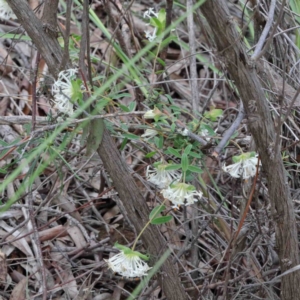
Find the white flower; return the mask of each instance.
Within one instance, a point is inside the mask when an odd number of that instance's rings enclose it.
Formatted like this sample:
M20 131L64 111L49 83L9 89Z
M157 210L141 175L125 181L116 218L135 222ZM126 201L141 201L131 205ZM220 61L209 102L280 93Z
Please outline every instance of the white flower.
M145 32L145 37L151 42L155 40L157 36L156 37L157 28L155 27L152 33L148 30L146 31Z
M146 140L148 140L152 138L157 135L157 131L152 129L146 129L145 133L140 136Z
M69 115L73 114L73 105L71 101L70 101L72 97L74 92L73 90L72 81L71 81L77 72L77 70L75 69L68 69L70 70L65 70L60 72L58 76L58 78L55 82L52 87L52 93L54 97L55 107L57 109L61 112Z
M132 251L132 250L124 246L121 246L128 249L124 251L122 249L121 252L107 260L105 260L107 263L109 268L111 268L113 272L118 273L122 276L127 277L137 277L146 276L149 269L151 269L146 262L141 259L140 256L145 257L145 256L136 251Z
M153 16L157 18L158 18L158 13L155 12L153 8L149 8L148 10L144 12L143 17L146 18L151 18L151 16Z
M255 155L255 157L251 157L250 158L249 153L246 153L235 157L240 160L236 163L227 166L223 166L222 169L226 172L228 172L231 176L235 178L238 178L242 177L243 179L247 179L254 176L256 173L257 164L258 160L258 155Z
M195 198L193 198L197 196L201 198L202 196L202 192L201 192L196 191L194 186L184 183L178 182L173 184L172 184L166 189L162 190L162 193L164 197L168 199L174 204L172 207L177 208L181 205L188 205L192 204L197 201L199 200Z
M200 134L205 140L209 142L211 139L211 135L210 135L208 130L206 129L202 129L200 133Z
M189 130L185 128L184 130L183 128L180 134L183 136L188 136L189 134Z
M170 165L167 163L162 163L152 170L151 171L150 166L147 167L146 176L148 181L156 185L159 189L167 188L172 181L180 179L181 175L178 171L174 170L166 170L166 167Z
M159 109L155 108L153 110L149 110L144 114L144 118L147 119L152 119L157 116L160 116L162 113Z
M6 0L0 0L0 19L5 20L7 20L11 18L15 19L17 18L8 4Z

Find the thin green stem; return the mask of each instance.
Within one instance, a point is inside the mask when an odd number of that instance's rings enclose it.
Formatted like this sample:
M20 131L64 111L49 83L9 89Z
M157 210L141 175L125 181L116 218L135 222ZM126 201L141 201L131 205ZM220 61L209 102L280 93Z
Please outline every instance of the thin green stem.
M151 224L152 220L156 218L156 217L160 212L158 209L157 212L150 218L149 219L149 220L145 225L144 227L139 234L135 240L135 241L132 247L132 250L133 252L139 239L148 226ZM164 203L165 203L167 199L164 199L164 200L160 206L164 205Z

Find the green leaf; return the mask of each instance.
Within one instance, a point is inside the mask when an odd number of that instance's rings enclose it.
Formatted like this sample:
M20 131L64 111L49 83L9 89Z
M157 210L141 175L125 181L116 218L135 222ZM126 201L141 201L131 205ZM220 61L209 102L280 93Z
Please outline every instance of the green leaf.
M131 97L131 94L127 93L122 93L115 95L114 93L113 95L111 94L106 97L110 97L115 100L118 99L126 97Z
M233 156L232 159L233 163L236 163L240 161L240 156Z
M164 224L170 221L170 219L171 221L173 217L169 215L168 216L164 216L156 218L152 220L151 219L151 224L156 225Z
M200 168L196 166L190 165L188 167L189 172L190 171L196 173L202 174L203 172L204 171Z
M145 158L150 158L154 156L157 152L155 151L148 153L145 155Z
M190 155L189 154L193 146L191 145L193 144L187 144L189 145L185 148L184 152L186 155Z
M181 158L181 164L183 172L186 172L187 171L189 167L189 163L188 158L186 153L183 153L182 157Z
M189 156L196 158L202 158L202 154L191 151L189 154Z
M166 21L166 10L162 8L163 9L160 9L158 14L158 18L161 23L165 23Z
M207 112L204 113L204 117L208 119L209 119L214 122L218 120L216 119L221 116L223 112L223 110L221 109L212 109L211 111Z
M140 137L134 134L129 133L125 133L121 135L129 139L136 140L140 139Z
M136 102L132 101L134 102L130 102L130 104L128 106L130 112L134 111L136 107Z
M128 142L128 138L125 138L122 143L120 147L120 151L124 150L125 147Z
M7 174L7 171L4 169L0 168L0 173L3 174Z
M151 212L150 211L149 218L150 220L155 218L157 216L164 210L165 210L166 207L164 205L161 205L154 207Z
M175 105L170 105L170 108L174 111L181 112L182 109L179 107Z
M165 170L178 170L182 168L181 164L169 164L166 168L165 166Z
M73 103L77 103L80 107L83 104L82 101L83 96L82 91L82 81L81 79L77 79L75 80L71 80L72 90L73 91L71 99Z
M170 130L171 128L171 132L175 132L176 128L176 124L174 123L172 123L171 126Z
M164 138L161 134L159 137L158 144L159 145L157 145L159 149L162 149L163 147L164 142Z
M86 150L86 154L88 157L98 150L98 148L101 143L103 137L104 127L105 127L104 120L102 119L94 119L90 121L89 128L89 132L86 145L87 145Z
M120 107L122 111L126 112L130 112L130 109L126 106L122 104L119 104L119 108Z
M181 154L175 149L171 147L168 147L167 150L168 152L176 157L181 158Z
M171 104L174 104L174 101L172 97L170 96L172 95L166 94L165 96Z

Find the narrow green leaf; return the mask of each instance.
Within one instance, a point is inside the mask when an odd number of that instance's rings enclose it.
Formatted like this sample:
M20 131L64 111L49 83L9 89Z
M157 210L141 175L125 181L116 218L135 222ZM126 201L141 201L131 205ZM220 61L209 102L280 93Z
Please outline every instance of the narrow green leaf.
M200 168L196 166L190 165L188 167L189 172L190 171L196 173L202 174L203 172L204 171Z
M129 133L125 133L121 135L125 137L127 137L125 138L136 140L140 139L140 137L134 134Z
M149 216L150 221L152 219L153 219L161 213L166 207L164 205L161 205L154 207L150 213Z
M165 166L165 170L177 170L181 169L182 165L181 167L181 164L169 164L166 168Z
M136 107L136 102L133 101L131 102L130 103L128 106L130 112L134 111Z
M151 224L156 225L164 224L168 222L172 219L172 216L168 215L169 216L164 216L156 218L151 221Z
M130 110L127 106L120 104L119 105L120 109L125 112L130 112Z
M182 157L181 158L181 163L183 172L185 172L189 169L189 165L188 158L186 153L183 153Z
M189 154L189 156L196 158L201 158L202 157L202 153L198 153L191 151Z
M7 174L7 171L4 169L0 168L0 173L3 174Z
M154 156L157 152L156 151L152 151L152 152L146 154L145 157L146 158L150 158Z
M124 150L125 147L128 142L128 138L125 138L122 143L120 147L120 151Z
M175 156L176 157L181 158L181 155L178 151L171 147L168 147L167 149L169 153Z
M158 144L158 148L161 149L163 148L164 141L164 137L161 135L160 134Z

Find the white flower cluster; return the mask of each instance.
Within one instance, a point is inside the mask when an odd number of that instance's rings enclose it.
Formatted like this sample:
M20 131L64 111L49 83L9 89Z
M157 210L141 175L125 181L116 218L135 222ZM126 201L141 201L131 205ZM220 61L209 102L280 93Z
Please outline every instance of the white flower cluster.
M146 129L145 133L140 136L143 138L147 141L147 140L151 139L155 136L156 136L158 132L156 130L152 129Z
M224 171L229 173L232 177L236 178L240 178L247 179L251 177L255 176L258 160L258 155L253 156L255 157L250 157L251 153L245 153L235 158L239 161L235 163L227 166L223 166L223 168L222 168Z
M201 198L202 196L202 192L200 192L196 191L194 186L181 182L177 182L162 190L162 192L163 196L171 201L174 205L171 207L176 208L177 208L182 205L188 205L193 204L193 203L198 201L197 197Z
M73 90L72 81L77 72L77 69L67 69L69 70L64 70L59 73L57 81L53 84L52 89L52 93L54 97L55 107L59 112L69 115L72 115L74 111L73 110L73 104L71 101L74 92Z
M178 171L172 170L166 170L166 167L170 165L167 163L160 163L156 168L152 169L151 165L147 167L146 176L148 181L152 183L161 189L166 188L175 180L179 180L181 176L181 175Z
M17 18L8 4L6 0L0 0L0 19L5 20L11 19L9 18L15 19Z
M145 37L151 42L155 40L157 36L156 34L157 32L157 28L155 27L152 32L149 30L144 31L145 33Z
M173 208L177 208L182 205L188 205L192 204L197 201L199 201L197 197L202 198L202 192L198 192L193 185L185 184L187 183L180 182L182 176L180 172L175 170L165 170L170 164L166 163L162 163L157 165L157 167L147 167L146 176L148 181L156 185L160 189L163 196L168 199L173 203Z
M151 269L146 262L141 259L137 253L138 252L132 251L126 255L125 252L121 250L121 252L107 260L106 261L109 267L110 268L111 268L113 272L118 273L122 276L127 277L137 277L146 276L149 269Z
M156 33L157 33L157 29L156 27L152 30L154 31L146 30L145 33L145 37L151 42L155 40L157 36ZM149 8L144 14L143 17L151 19L150 18L154 17L158 18L158 13L155 12L153 8Z
M148 10L144 12L143 17L145 18L149 18L149 19L153 16L157 18L158 18L158 13L155 12L153 8L149 8Z

